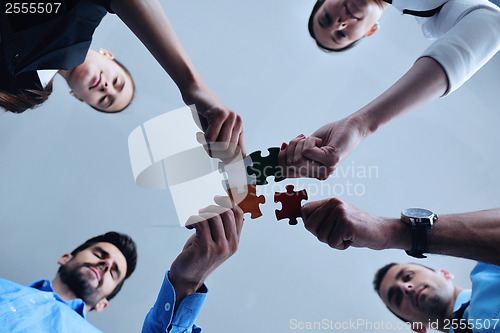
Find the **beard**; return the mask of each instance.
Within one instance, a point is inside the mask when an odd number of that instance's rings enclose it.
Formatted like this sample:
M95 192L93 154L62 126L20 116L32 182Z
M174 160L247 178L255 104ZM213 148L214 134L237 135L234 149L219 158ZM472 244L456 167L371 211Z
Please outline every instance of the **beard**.
M101 279L96 288L90 283L93 278L93 273L85 267L94 267L98 269L98 265L94 265L86 263L79 264L71 260L67 263L59 268L59 276L62 282L74 293L77 298L81 298L92 310L101 299L105 297L100 290L101 289L103 280Z
M445 318L447 309L449 304L443 296L439 293L436 293L430 296L425 300L426 306L421 310L428 315L430 321L441 320Z

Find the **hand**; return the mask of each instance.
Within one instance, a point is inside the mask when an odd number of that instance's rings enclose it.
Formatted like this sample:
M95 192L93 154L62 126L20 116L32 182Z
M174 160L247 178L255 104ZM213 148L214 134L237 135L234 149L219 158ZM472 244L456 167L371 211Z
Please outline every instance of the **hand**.
M195 105L196 111L199 115L201 126L204 132L204 136L202 135L197 137L198 141L203 144L209 155L215 158L219 158L225 162L232 160L237 155L241 154L245 157L244 136L244 129L241 117L224 104L210 89L204 85L191 88L187 93L183 93L184 102L188 105Z
M199 216L193 216L188 220L187 225L191 225L197 231L187 241L182 251L171 265L169 278L173 285L177 296L176 303L178 303L186 296L194 292L202 286L208 275L236 252L243 224L243 211L237 206L231 209L231 203L228 197L216 197L216 203L221 206L210 206L201 210Z
M306 139L302 134L291 141L279 154L280 165L284 167L286 176L290 178L305 177L316 178L320 180L325 180L334 172L337 167L349 154L366 136L362 123L354 118L347 117L338 121L323 126Z
M333 248L344 250L351 246L358 247L363 247L378 250L394 247L393 243L409 241L404 237L409 236L409 229L396 219L387 219L371 215L359 209L352 205L335 198L311 202L306 204L302 208L302 215L305 227L322 242L326 243ZM404 232L408 229L408 235Z

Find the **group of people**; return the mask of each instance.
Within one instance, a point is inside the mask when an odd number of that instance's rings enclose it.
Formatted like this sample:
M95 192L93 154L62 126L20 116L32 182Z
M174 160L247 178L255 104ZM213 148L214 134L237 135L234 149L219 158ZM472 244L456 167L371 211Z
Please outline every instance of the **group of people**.
M226 161L245 151L242 118L227 106L208 88L183 49L158 0L64 0L59 13L30 16L1 12L0 67L0 106L9 111L19 113L43 103L52 92L52 78L58 73L66 80L73 96L101 112L118 112L126 108L133 99L135 84L128 70L106 50L89 50L93 33L106 13L114 13L132 30L176 84L184 101L200 114L208 154ZM288 177L309 177L326 180L358 144L385 124L457 89L500 50L500 8L487 0L316 0L308 22L309 33L321 50L328 52L345 52L375 33L384 10L391 4L404 14L415 16L426 36L435 40L396 83L367 105L347 117L322 126L309 137L301 135L282 146L278 161ZM425 332L430 323L437 321L439 330L446 332L486 332L484 321L500 319L500 251L496 245L500 239L500 209L440 216L426 209L404 209L400 218L385 218L372 215L336 198L307 203L301 208L305 227L322 242L334 248L344 250L351 246L382 250L390 248L403 249L411 256L422 258L426 252L466 258L479 261L471 276L473 290L465 290L452 283L452 274L444 270L434 270L418 264L388 264L375 273L374 288L388 309L404 321L413 323L416 331ZM85 313L90 310L103 311L135 269L137 257L134 241L127 235L111 232L88 240L73 251L59 257L60 269L52 281L42 280L25 287L6 280L0 280L0 326L11 332L71 332L92 332L97 330L85 321ZM157 300L144 321L143 332L201 332L194 323L207 294L206 277L236 252L243 223L243 212L227 198L216 198L216 205L205 208L188 223L195 231L167 272Z

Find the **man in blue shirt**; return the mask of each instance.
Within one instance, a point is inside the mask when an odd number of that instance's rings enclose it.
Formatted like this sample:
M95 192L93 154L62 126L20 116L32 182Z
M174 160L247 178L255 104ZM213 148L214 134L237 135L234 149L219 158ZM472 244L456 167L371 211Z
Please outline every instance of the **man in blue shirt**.
M124 282L135 269L137 261L136 245L130 237L112 231L88 240L70 253L65 254L57 261L61 266L53 281L45 280L36 281L28 287L0 278L0 327L2 332L47 332L89 333L101 332L85 320L85 313L91 310L99 312L105 309L110 301L120 290ZM216 198L216 202L221 206L211 206L200 210L200 215L191 217L185 225L196 231L187 241L182 251L173 263L164 280L157 300L145 319L142 332L146 333L161 332L202 332L194 323L204 303L208 290L203 283L209 274L236 252L243 223L243 213L239 207L232 208L228 198Z
M0 279L0 326L4 332L100 332L85 320L85 313L91 310L99 312L108 307L108 302L119 292L124 282L134 272L137 261L137 253L135 243L129 236L114 232L109 232L88 240L71 252L61 256L58 261L60 267L53 281L45 280L36 281L28 287L17 284L8 280Z
M390 218L371 215L350 204L335 198L306 203L302 208L302 215L306 229L323 242L334 248L344 250L351 246L356 247L364 247L376 250L391 249L402 249L415 258L425 258L424 253L440 254L471 259L479 262L471 274L472 290L464 290L451 282L453 276L445 270L436 271L417 264L388 264L377 272L374 282L375 288L382 300L391 311L404 321L414 323L413 329L419 332L425 332L427 328L438 329L444 332L466 333L473 332L500 332L500 326L500 239L500 208L459 214L438 215L427 209L411 208L403 210L400 218Z

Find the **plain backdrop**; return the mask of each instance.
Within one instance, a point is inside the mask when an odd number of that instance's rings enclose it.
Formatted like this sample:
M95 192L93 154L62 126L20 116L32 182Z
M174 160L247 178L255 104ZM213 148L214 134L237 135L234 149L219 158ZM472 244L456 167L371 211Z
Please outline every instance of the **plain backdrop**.
M261 208L264 216L256 220L246 219L238 252L206 281L210 292L197 323L207 332L293 332L292 321L310 322L326 320L341 323L362 320L377 324L390 322L394 331L410 332L406 329L397 329L398 320L385 308L372 288L373 273L385 263L415 261L400 250L377 252L364 249L333 250L306 231L301 221L296 227L275 219L273 193L288 183L309 190L309 201L335 196L373 214L398 217L402 208L424 207L441 214L471 211L498 207L500 180L498 81L500 74L500 59L497 55L459 90L388 125L362 143L344 162L336 175L322 183L316 180L286 181L260 188L267 201ZM88 319L104 332L139 332L145 315L154 302L165 273L192 231L176 226L173 206L169 191L146 190L135 185L128 156L127 137L132 130L148 119L183 106L178 90L154 59L117 17L108 14L96 31L92 47L108 49L129 68L136 81L136 96L130 108L119 114L98 113L72 97L63 79L56 76L53 95L45 105L20 115L0 112L0 276L26 285L37 279L54 277L58 267L56 259L90 237L111 230L129 233L138 243L139 261L136 271L102 314L89 313ZM308 34L307 22L314 0L271 1L185 0L161 2L185 48L207 83L223 101L243 117L248 152L279 146L300 134L309 135L320 126L350 114L366 104L395 82L413 63L430 42L425 40L416 21L389 7L380 22L381 30L347 53L327 54L319 50ZM446 268L456 275L456 284L470 288L469 274L475 263L467 260L432 255L420 262L435 268ZM357 332L372 332L376 330L359 327ZM358 170L373 170L363 176Z

